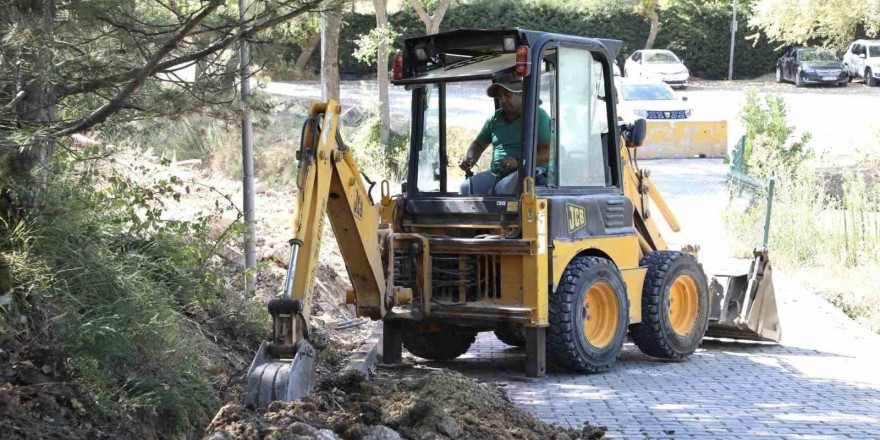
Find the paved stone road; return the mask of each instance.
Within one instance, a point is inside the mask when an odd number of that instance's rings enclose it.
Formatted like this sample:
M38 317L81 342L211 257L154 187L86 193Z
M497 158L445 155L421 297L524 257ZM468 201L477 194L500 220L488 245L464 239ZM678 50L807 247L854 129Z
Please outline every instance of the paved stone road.
M693 356L682 362L663 361L643 355L631 344L627 344L617 366L605 374L577 375L550 365L547 378L528 382L524 378L524 350L506 346L489 333L481 334L468 353L453 362L413 361L426 366L445 366L486 382L504 382L510 398L545 421L575 427L587 422L607 426L609 438L649 439L880 439L880 337L858 326L831 305L800 288L798 283L776 270L774 274L784 338L781 345L707 340ZM664 234L671 243L700 242L704 248L700 258L707 259L709 250L723 249L721 213L725 205L723 163L710 160L662 160L644 162L685 229L679 235Z

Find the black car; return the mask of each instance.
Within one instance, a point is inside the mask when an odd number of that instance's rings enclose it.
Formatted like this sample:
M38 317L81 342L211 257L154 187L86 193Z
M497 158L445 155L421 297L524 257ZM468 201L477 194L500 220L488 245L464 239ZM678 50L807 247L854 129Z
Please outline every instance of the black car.
M833 84L844 86L848 85L848 76L841 61L832 53L826 50L813 48L796 47L785 53L777 62L775 78L777 82L792 81L799 87L809 84Z

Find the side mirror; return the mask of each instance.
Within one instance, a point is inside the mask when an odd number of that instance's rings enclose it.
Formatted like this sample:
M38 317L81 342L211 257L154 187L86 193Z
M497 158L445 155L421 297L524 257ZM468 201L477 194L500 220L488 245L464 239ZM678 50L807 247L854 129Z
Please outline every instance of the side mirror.
M866 54L862 53L860 53L859 56L859 58L864 59L866 58Z
M621 127L625 141L626 147L633 148L641 146L645 140L646 134L646 122L644 118L639 118L633 123L624 125Z

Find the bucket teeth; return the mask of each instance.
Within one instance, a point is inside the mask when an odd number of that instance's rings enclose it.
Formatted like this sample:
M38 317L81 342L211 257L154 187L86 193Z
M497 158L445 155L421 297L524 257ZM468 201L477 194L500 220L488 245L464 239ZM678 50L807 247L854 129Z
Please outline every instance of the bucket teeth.
M269 343L263 342L249 369L246 383L244 400L245 406L264 411L272 401L292 401L303 397L309 393L313 386L313 380L315 352L314 348L307 341L302 341L297 344L292 359L282 359L269 356L270 348Z

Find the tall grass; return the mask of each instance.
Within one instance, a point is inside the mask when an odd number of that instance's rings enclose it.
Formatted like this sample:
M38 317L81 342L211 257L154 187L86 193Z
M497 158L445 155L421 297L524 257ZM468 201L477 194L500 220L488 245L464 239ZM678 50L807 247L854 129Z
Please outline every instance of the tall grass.
M864 170L848 170L843 173L843 184L841 194L834 194L829 190L830 182L826 175L808 164L811 155L805 149L810 134L805 134L799 139L794 139L794 127L789 126L785 118L786 108L782 98L769 96L762 102L754 92L749 92L741 116L747 130L746 163L749 174L763 181L773 178L776 182L770 238L770 246L777 261L790 266L800 266L841 264L851 266L873 261L880 255L880 236L877 225L879 192L877 186L868 186ZM766 204L765 194L759 192L753 205L743 212L734 210L728 213L727 221L728 229L740 243L759 243Z
M57 176L47 190L40 192L41 208L36 208L25 218L17 218L0 240L0 253L7 262L14 287L12 304L0 310L1 339L36 338L48 345L58 345L67 360L66 371L92 397L102 413L137 415L166 433L185 433L206 422L220 402L211 373L213 352L219 349L199 332L200 324L186 313L195 306L221 321L234 322L244 343L254 345L263 335L265 317L252 312L252 306L227 300L221 289L221 279L210 264L211 248L203 223L175 227L143 228L144 223L131 222L130 212L102 197L96 185L102 180L83 179L72 174Z
M776 265L787 269L816 268L840 278L833 292L825 292L826 296L845 311L866 319L875 330L880 331L880 292L872 285L866 291L849 273L877 273L880 259L880 188L877 183L880 172L880 162L867 163L855 168L842 171L840 190L835 189L828 171L811 167L804 141L810 139L808 134L798 140L793 139L794 128L789 126L784 118L786 109L782 98L770 97L761 102L754 93L749 93L741 117L748 131L746 164L749 174L761 180L775 179L776 189L773 204L769 244L772 259ZM733 238L734 250L741 254L749 253L752 247L761 242L767 195L759 191L745 210L730 209L724 218L728 233Z

